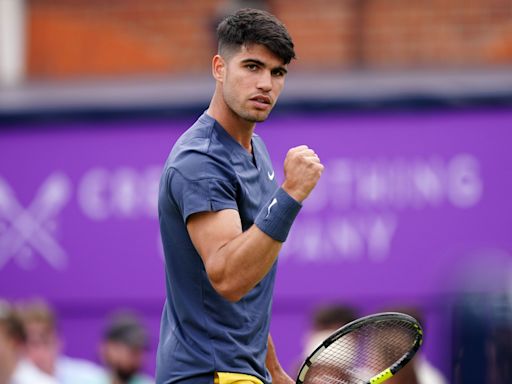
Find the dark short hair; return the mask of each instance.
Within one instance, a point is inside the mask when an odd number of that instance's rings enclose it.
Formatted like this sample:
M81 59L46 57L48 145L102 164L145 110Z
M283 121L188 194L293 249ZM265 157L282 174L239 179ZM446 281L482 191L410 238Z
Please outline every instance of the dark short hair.
M243 45L259 44L263 45L287 64L295 58L294 45L290 36L284 25L274 16L266 11L248 8L244 8L232 15L228 16L221 21L217 28L218 48L219 54L223 55L239 50Z
M104 332L104 340L107 341L123 344L133 348L142 349L146 348L148 343L148 336L146 331L142 324L136 315L133 313L125 311L120 311L111 315L110 320Z

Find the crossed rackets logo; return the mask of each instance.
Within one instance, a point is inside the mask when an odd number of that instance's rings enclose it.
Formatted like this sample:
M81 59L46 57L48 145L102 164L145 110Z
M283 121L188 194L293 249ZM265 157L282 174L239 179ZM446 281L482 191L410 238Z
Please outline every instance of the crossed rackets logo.
M43 183L30 205L26 209L21 205L7 182L0 177L0 223L4 222L0 227L0 269L11 259L17 260L22 265L32 260L35 251L41 256L54 268L61 269L65 266L67 259L67 254L52 235L55 228L55 220L70 198L71 184L67 176L61 173L53 173Z

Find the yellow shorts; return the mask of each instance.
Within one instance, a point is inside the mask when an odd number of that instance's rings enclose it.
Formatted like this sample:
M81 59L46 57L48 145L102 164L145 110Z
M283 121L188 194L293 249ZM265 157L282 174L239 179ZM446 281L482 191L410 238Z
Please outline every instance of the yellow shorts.
M214 379L214 384L263 384L262 381L255 377L250 375L237 373L221 372L215 372Z

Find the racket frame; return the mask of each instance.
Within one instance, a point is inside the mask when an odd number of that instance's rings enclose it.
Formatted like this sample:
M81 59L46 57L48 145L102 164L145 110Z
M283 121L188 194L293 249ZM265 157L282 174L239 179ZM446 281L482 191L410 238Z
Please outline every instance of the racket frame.
M416 336L409 351L388 368L370 378L365 384L379 384L389 379L408 363L413 357L422 344L423 338L423 331L418 321L411 316L403 313L395 312L383 312L362 317L347 324L335 331L320 344L309 356L302 365L295 384L303 384L307 373L318 357L326 348L342 337L363 326L369 323L375 323L393 320L410 322L416 331Z

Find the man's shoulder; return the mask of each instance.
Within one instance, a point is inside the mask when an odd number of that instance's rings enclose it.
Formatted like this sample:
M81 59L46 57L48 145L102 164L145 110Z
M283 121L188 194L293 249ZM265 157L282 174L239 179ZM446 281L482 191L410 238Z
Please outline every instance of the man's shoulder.
M173 152L185 151L189 149L193 149L200 152L207 152L210 148L210 144L215 133L215 126L216 120L204 113L178 138L171 153L171 156Z
M166 163L165 169L169 172L176 171L184 177L188 179L194 180L211 177L216 178L232 178L232 174L229 159L229 152L216 140L214 126L215 120L204 113L177 141L174 146Z

